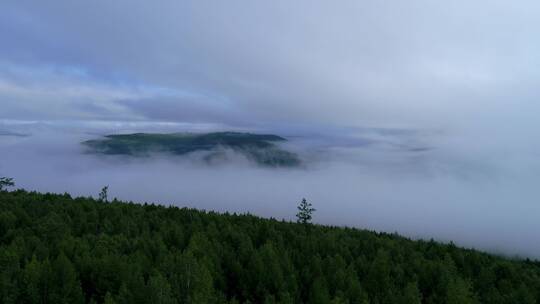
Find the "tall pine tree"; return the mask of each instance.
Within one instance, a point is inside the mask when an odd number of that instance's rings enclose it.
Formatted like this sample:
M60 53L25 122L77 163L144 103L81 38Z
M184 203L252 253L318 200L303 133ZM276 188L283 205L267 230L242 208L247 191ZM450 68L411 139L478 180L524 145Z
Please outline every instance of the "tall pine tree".
M316 209L312 207L312 204L308 202L304 197L301 202L297 208L298 209L298 213L296 215L298 224L299 223L306 224L310 223L312 219L312 215L316 210Z

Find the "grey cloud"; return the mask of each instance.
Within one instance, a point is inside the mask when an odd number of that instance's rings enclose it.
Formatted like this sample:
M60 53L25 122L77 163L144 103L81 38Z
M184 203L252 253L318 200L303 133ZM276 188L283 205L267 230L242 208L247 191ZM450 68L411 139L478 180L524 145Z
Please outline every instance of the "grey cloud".
M413 125L419 127L456 126L476 118L479 112L487 109L509 119L516 119L516 113L507 114L506 110L519 100L529 100L535 95L539 78L537 53L540 47L537 37L538 19L532 13L539 4L535 2L511 3L499 1L432 3L425 1L400 2L346 1L340 3L275 1L263 4L238 1L219 3L200 1L164 1L159 4L140 1L95 1L91 3L76 3L69 1L52 1L45 5L30 1L7 1L3 11L11 16L5 23L17 18L17 32L6 32L7 47L0 54L10 60L20 62L44 62L62 65L83 65L101 78L125 77L154 85L225 97L245 113L259 121L273 123L297 121L309 124L320 123L337 125L388 124ZM538 109L529 102L520 102L520 106L532 111ZM43 48L37 48L44 36L53 37ZM25 49L28 56L13 54L10 49ZM481 116L482 123L491 123L490 118Z
M117 100L116 103L135 113L136 113L149 120L158 121L177 121L197 123L219 122L231 125L244 125L251 121L248 117L226 101L217 102L214 98L206 96L192 95L190 96L169 96L138 99L131 99Z
M391 232L397 231L410 237L433 238L510 255L517 254L538 257L539 245L531 240L535 239L539 226L537 216L540 210L535 202L538 171L509 172L505 166L515 164L516 160L509 160L498 166L480 160L484 155L467 155L473 162L464 161L463 156L454 159L456 152L448 154L448 149L419 152L389 149L386 145L374 144L356 147L335 145L320 148L312 142L294 138L288 148L297 150L309 165L299 169L264 169L251 166L240 157L234 158L232 163L216 166L207 166L190 158L164 157L133 159L118 157L101 157L83 154L79 141L97 136L85 134L84 127L77 131L67 125L56 128L33 128L33 137L9 139L0 136L0 173L14 177L19 187L41 191L70 192L76 195L96 195L104 184L110 185L110 196L126 200L155 202L223 211L252 213L293 220L297 201L306 196L318 209L315 218L318 223L345 225ZM400 136L387 136L387 141L401 142ZM490 170L485 172L479 168L485 164Z
M539 1L342 1L336 2L314 1L189 1L97 0L92 2L9 0L0 2L0 119L12 121L6 130L23 134L44 132L58 140L57 150L49 147L50 138L1 136L0 154L10 159L14 153L40 147L41 154L23 153L0 168L30 188L88 194L101 186L89 179L103 180L110 177L111 190L124 199L190 202L196 206L216 209L253 210L264 215L286 216L298 197L310 196L319 207L321 223L342 223L418 235L461 240L462 244L504 249L508 252L536 254L540 248L527 241L538 237L535 181L540 175L540 145L535 139L539 126L540 48ZM178 170L167 160L141 164L104 163L99 160L80 159L74 141L109 132L207 130L225 129L273 132L293 137L297 148L314 161L308 171L270 173L249 168L195 168L186 163L177 164L186 171ZM175 168L147 188L130 193L142 172L161 177L162 168ZM29 176L35 164L58 181ZM254 197L261 197L266 205L251 206ZM343 213L331 212L336 200ZM67 134L63 129L74 129L79 135ZM174 192L180 183L183 191Z

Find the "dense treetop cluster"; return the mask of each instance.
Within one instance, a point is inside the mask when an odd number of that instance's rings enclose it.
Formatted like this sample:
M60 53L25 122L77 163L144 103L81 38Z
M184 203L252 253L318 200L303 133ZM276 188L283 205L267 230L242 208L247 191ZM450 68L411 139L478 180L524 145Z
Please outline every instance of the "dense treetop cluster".
M86 198L73 198L69 195L43 194L19 190L11 192L0 191L0 303L289 303L495 303L536 303L540 298L540 262L525 260L512 260L433 241L414 241L392 234L382 234L362 230L293 223L244 215L223 214L147 204L143 205Z

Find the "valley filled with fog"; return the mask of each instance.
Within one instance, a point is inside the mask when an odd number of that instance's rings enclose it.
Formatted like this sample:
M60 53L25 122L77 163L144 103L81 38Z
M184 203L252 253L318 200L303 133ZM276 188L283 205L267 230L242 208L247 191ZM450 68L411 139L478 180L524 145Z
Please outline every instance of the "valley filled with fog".
M202 153L192 153L185 156L158 154L142 158L114 155L88 154L81 142L113 133L190 131L197 132L220 130L219 126L164 124L93 123L73 124L5 121L0 126L0 175L14 177L17 187L44 192L68 192L75 195L96 197L103 186L109 185L109 197L141 203L148 202L224 212L251 213L265 217L294 220L298 202L305 196L317 210L313 220L318 223L341 226L351 226L379 231L394 232L413 238L435 239L504 254L539 257L540 244L533 241L540 228L540 206L536 201L540 168L533 166L535 155L533 146L517 140L514 145L494 148L498 141L482 134L400 129L363 128L344 130L333 135L323 132L306 134L301 131L286 134L274 133L289 139L283 147L298 154L303 164L296 168L269 168L259 166L231 150L226 152L227 161L216 163L204 163Z

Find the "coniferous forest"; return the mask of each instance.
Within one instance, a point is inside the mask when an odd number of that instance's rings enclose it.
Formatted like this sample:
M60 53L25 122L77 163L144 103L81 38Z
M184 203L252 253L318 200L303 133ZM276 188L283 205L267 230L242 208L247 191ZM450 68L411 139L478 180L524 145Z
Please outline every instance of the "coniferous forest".
M412 241L394 234L375 233L363 230L293 223L247 215L221 214L182 208L81 198L73 198L69 195L45 194L17 190L12 192L0 191L0 303L9 303L323 303L520 303L537 303L540 298L540 262L509 259L432 241Z

